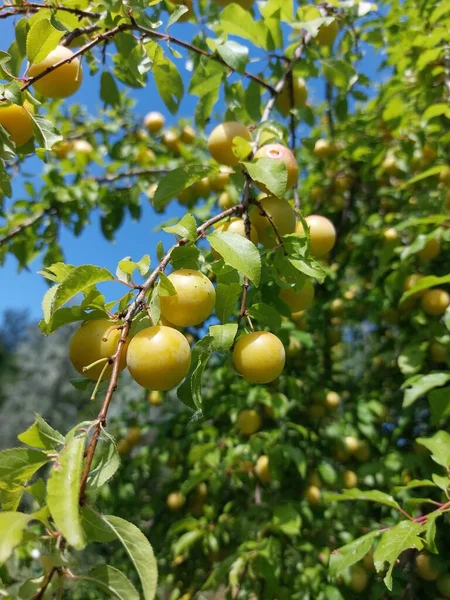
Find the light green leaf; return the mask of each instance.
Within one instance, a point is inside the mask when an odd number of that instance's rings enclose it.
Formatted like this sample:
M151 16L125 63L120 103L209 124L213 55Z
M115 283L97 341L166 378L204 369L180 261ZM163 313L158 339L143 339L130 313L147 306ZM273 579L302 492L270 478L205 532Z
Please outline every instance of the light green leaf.
M334 501L355 500L359 500L370 501L385 505L399 510L400 507L393 497L383 492L377 491L365 491L355 488L346 490L341 493L326 493L327 498Z
M157 566L154 554L151 546L149 542L142 532L134 525L116 516L104 516L103 518L108 525L122 544L130 557L135 567L140 579L145 600L153 600L156 594L157 576Z
M204 530L200 529L195 530L186 532L173 544L173 555L177 556L182 554L189 550L189 548L193 545L204 536Z
M427 448L432 454L431 458L438 464L446 468L450 467L450 434L442 430L437 432L434 436L427 438L417 438L416 441Z
M17 547L22 542L23 536L23 531L30 517L29 515L17 512L0 512L0 565L2 565L11 555L15 547Z
M197 342L194 347L192 353L191 367L187 377L177 390L177 397L187 406L192 409L200 409L202 404L202 375L214 351L213 346L213 338L208 335Z
M426 354L426 349L423 345L411 344L403 348L398 358L398 365L401 372L405 375L411 375L419 372L423 365Z
M299 534L302 526L302 520L300 515L294 507L290 504L284 504L275 507L272 519L273 526L287 536L295 536Z
M83 464L83 459L86 437L84 433L71 438L53 466L47 486L47 503L56 526L66 539L68 543L76 549L81 550L85 545L85 538L80 519L79 506L80 482Z
M383 533L379 543L374 553L374 562L377 572L383 571L386 561L389 565L388 571L384 579L384 581L389 590L392 590L392 572L398 558L402 552L410 548L421 550L424 545L423 540L418 536L424 531L424 525L407 520L404 520L389 530Z
M252 17L250 12L235 4L231 4L221 11L220 21L223 32L229 34L234 35L249 40L258 48L268 49L268 31L266 26L263 21L259 21L255 22Z
M106 269L91 265L83 265L76 267L70 271L66 277L56 288L51 304L50 312L51 314L79 293L83 292L87 290L98 283L114 280L113 275Z
M34 114L32 116L33 126L33 130L36 141L40 147L48 151L50 151L55 144L63 139L59 132L56 128L54 122L41 115Z
M86 575L76 576L76 580L82 580L94 585L110 596L119 600L139 600L140 597L136 589L126 576L119 570L108 565L101 565L88 572Z
M87 490L94 490L99 488L114 475L120 466L120 457L113 439L106 437L107 433L104 433L105 437L99 440L94 457L94 459L87 483Z
M450 275L439 277L431 275L422 278L415 286L403 294L400 300L400 303L404 302L405 300L414 295L418 292L429 288L446 284L450 282Z
M445 103L438 103L430 106L425 110L422 116L422 121L428 121L436 117L440 116L444 116L448 119L450 119L450 106Z
M406 390L404 396L403 407L407 407L413 404L419 397L424 395L434 388L444 386L450 379L450 373L435 372L427 375L417 375L406 380L400 389Z
M194 242L197 238L197 224L194 216L190 214L185 214L179 222L172 226L166 227L163 228L163 231L177 235L183 238L186 238Z
M225 283L219 283L216 289L216 301L215 310L217 315L221 322L226 322L232 314L235 308L242 291L242 286L237 283L223 284Z
M171 113L175 114L178 110L184 91L183 81L177 68L173 62L166 58L165 58L155 63L153 69L156 85L160 94L162 99Z
M65 32L55 29L48 18L44 19L41 19L33 23L28 32L26 43L26 49L27 57L30 63L38 63L45 59L51 51L55 49Z
M347 570L349 567L358 562L367 554L372 546L374 540L381 532L374 530L336 550L331 554L329 568L330 566L330 574L337 577Z
M252 179L253 180L263 184L271 193L278 197L283 196L286 190L287 180L287 168L283 161L275 160L268 158L259 158L252 162L245 162L244 165Z
M155 208L163 207L168 201L174 198L185 189L197 181L215 172L216 168L210 165L200 165L190 164L173 170L162 178L155 193L153 201Z
M166 28L166 32L170 26L178 21L182 15L189 11L188 7L185 5L179 4L181 5L176 5L173 11L170 15Z
M253 243L238 234L227 232L216 232L207 236L208 241L211 245L222 257L225 263L234 268L243 275L248 277L252 281L255 286L259 285L261 273L261 259L259 251Z
M30 479L39 468L48 462L49 458L45 452L38 450L33 450L26 448L14 448L5 450L0 452L0 481L10 483L15 483L19 484L24 483Z
M54 429L39 415L35 413L35 422L24 432L18 435L18 440L29 446L37 448L47 449L49 450L58 448L66 442L64 436Z
M439 174L443 167L442 165L432 167L413 177L403 184L401 185L399 189L402 189L411 185L417 182L432 176Z
M241 73L243 72L248 61L249 53L248 48L232 40L229 40L224 43L217 45L216 50L225 63L233 69Z
M237 323L230 323L223 325L218 325L210 326L209 330L209 334L212 339L212 349L220 353L227 353L231 348L234 342L237 333L238 327Z
M185 268L191 269L198 270L199 266L200 250L193 244L186 244L182 246L178 246L173 249L171 253L170 262L174 270Z
M160 296L172 296L177 294L176 290L173 284L169 278L165 274L161 272L159 275L159 281L158 290Z

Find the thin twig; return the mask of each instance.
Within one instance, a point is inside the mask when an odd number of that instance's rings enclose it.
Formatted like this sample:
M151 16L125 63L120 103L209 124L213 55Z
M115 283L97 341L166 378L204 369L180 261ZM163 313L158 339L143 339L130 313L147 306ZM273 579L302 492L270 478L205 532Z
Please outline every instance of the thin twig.
M71 31L60 41L60 45L64 46L68 46L71 42L77 38L94 32L99 30L101 26L95 25L89 25L91 26L81 27L77 28Z
M34 600L41 600L43 597L53 577L57 572L58 571L57 567L53 567L49 572L43 583L43 584L34 598Z
M293 110L290 110L290 123L291 145L291 149L295 157L296 154L296 117ZM293 71L291 71L288 81L289 88L290 102L291 107L295 107L295 99L294 82ZM294 184L293 190L294 198L294 205L297 211L301 209L298 187L298 177Z
M245 182L243 191L242 204L243 209L242 211L242 215L244 223L245 234L247 239L251 241L251 224L249 216L249 207L251 184L252 182L250 177L247 172L245 175ZM249 285L249 279L246 275L244 279L239 317L239 322L245 315L250 319L247 313L246 304ZM251 320L249 322L251 325Z
M13 12L1 14L0 18L5 18L15 14L26 13L30 12L35 13L41 10L51 10L57 12L65 12L77 15L81 18L89 18L98 19L102 16L101 13L91 12L59 5L49 5L31 2L26 2L21 6L6 4L0 6L0 14L1 13L5 10L10 10Z
M45 209L41 212L34 215L20 224L12 228L4 237L0 238L0 247L8 242L17 235L29 227L39 222L43 218L47 215L56 214L57 210L54 207Z
M102 176L92 177L88 179L94 180L99 183L112 182L120 179L132 177L138 177L147 175L160 174L164 174L169 172L173 169L165 168L149 168L143 169L131 170L126 172L122 172L111 174L107 174Z
M86 500L85 493L90 470L101 431L106 425L106 418L113 395L117 387L117 383L120 370L120 360L123 349L126 343L133 319L145 304L147 295L161 274L169 264L173 250L190 242L187 238L182 238L169 250L144 283L133 301L125 312L119 317L123 319L121 334L116 351L111 358L112 370L108 386L102 406L98 415L97 420L90 442L86 451L86 456L80 484L80 503L84 504ZM242 203L230 208L211 218L197 228L197 241L203 237L206 230L217 222L229 216L241 213L243 208Z
M327 111L326 109L327 117L327 122L331 139L334 140L335 136L335 130L333 114L333 107L332 103L333 99L333 87L331 82L328 79L326 82L326 91Z

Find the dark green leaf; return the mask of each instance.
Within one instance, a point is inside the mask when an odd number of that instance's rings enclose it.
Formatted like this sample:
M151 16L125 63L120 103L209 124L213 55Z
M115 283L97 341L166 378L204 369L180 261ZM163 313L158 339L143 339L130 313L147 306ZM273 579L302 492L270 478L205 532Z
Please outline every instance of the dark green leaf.
M228 232L216 232L207 236L207 240L211 245L222 257L225 263L234 268L243 275L248 277L252 281L255 286L259 285L261 270L261 259L259 251L253 243L245 238L237 234Z

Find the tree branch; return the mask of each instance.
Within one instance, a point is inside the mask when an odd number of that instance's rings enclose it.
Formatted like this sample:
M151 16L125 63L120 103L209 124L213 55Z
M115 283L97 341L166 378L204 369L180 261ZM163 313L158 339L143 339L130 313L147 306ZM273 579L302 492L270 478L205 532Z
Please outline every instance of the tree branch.
M59 5L49 5L31 2L26 2L21 6L6 4L0 6L0 19L5 18L17 14L33 12L34 13L38 12L43 9L51 10L57 12L65 12L77 15L81 18L89 18L98 19L102 17L101 13L98 13L86 11L76 8L72 8ZM12 12L1 14L4 10L12 11Z
M290 116L290 123L291 145L291 149L295 157L296 154L296 118L294 113L291 109ZM290 100L291 107L295 107L295 101L294 82L293 71L291 71L288 80ZM300 199L298 189L298 178L297 178L294 185L293 189L294 197L294 203L296 210L300 210L301 206L300 203Z
M162 174L170 172L173 169L165 168L150 168L146 169L142 169L132 170L125 172L121 172L113 174L107 174L102 176L92 177L88 179L94 180L99 183L112 182L117 180L126 178L131 177L136 177L154 174Z
M17 235L29 227L30 227L38 222L47 215L56 214L57 210L53 207L45 209L41 212L34 215L15 227L12 228L4 237L0 238L0 247L8 242Z
M49 572L37 594L35 595L34 600L41 600L43 597L46 591L52 580L53 576L57 573L58 569L57 567L53 567Z

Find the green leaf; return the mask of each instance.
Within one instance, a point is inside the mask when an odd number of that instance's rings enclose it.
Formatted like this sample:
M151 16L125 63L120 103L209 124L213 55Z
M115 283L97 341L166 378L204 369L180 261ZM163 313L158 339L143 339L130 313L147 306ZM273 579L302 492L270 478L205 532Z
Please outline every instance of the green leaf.
M159 184L154 196L153 203L156 209L163 207L168 201L174 198L185 189L197 181L215 172L216 168L210 165L199 165L191 164L175 169L163 177Z
M86 539L91 542L109 542L113 541L117 538L107 523L103 519L101 515L90 506L85 506L81 508L81 522Z
M182 238L186 238L191 241L195 242L197 238L197 224L194 216L190 214L185 214L179 222L172 226L167 227L163 227L163 231L177 235Z
M386 561L389 567L386 575L384 581L389 590L392 590L392 572L398 558L402 552L410 548L414 548L421 551L424 545L423 540L418 536L424 531L424 525L407 520L402 521L391 529L383 533L379 543L374 553L374 562L377 572L383 571Z
M299 534L301 529L302 521L300 514L297 511L291 504L284 504L275 507L272 519L272 522L275 528L288 536L295 536Z
M18 440L29 446L37 448L47 449L49 450L58 448L66 442L64 436L54 429L39 415L35 413L35 422L24 432L18 435Z
M448 119L450 119L450 107L445 103L438 103L430 106L426 109L422 115L422 121L428 121L436 117L440 116L444 116Z
M248 48L234 41L229 40L221 44L217 45L216 50L219 55L224 61L229 66L236 71L242 73L244 72L249 56L249 52Z
M262 325L269 327L270 330L275 333L280 329L281 325L281 316L277 310L273 307L267 304L263 303L258 303L251 306L248 310L249 316L255 319Z
M100 98L104 102L106 106L118 106L121 102L120 93L116 83L115 79L109 71L103 71L101 75L100 86Z
M208 241L211 245L222 257L225 263L234 268L243 275L248 277L252 281L255 286L259 285L261 273L261 259L259 251L253 243L238 234L227 232L216 232L207 236Z
M287 180L287 168L283 161L275 160L268 158L259 158L252 162L247 162L243 163L249 174L252 179L253 180L263 184L271 193L278 197L283 196L286 190Z
M330 575L337 577L347 570L349 567L358 562L367 554L372 546L374 540L381 532L374 530L336 550L330 555Z
M201 382L203 373L214 351L212 344L213 338L208 335L203 338L196 343L193 349L190 371L184 382L177 388L177 397L187 406L192 409L200 409L202 404L202 389Z
M450 379L450 373L435 372L427 375L417 375L405 381L401 387L401 389L406 390L404 396L403 407L409 407L420 397L426 394L431 390L437 387L440 387L446 384Z
M119 600L139 600L140 597L136 589L126 576L119 570L108 565L102 565L91 570L86 575L76 576L77 580L85 581L95 586L110 596Z
M130 557L140 578L145 600L153 600L156 594L157 576L157 566L154 554L151 546L149 542L142 532L134 525L116 516L104 516L103 518L108 525L122 544Z
M0 506L2 511L17 511L17 509L23 496L25 489L23 486L18 486L14 484L8 484L1 483L0 492Z
M377 491L365 491L354 488L353 489L343 490L343 493L326 493L327 498L334 501L359 500L370 501L385 505L399 510L400 507L393 497L383 492Z
M220 22L223 32L249 40L258 48L268 49L268 31L266 26L263 21L254 22L250 12L233 3L221 11Z
M398 358L398 365L401 372L405 375L411 375L419 372L423 365L426 354L426 349L424 345L412 344L403 348Z
M339 88L346 90L355 82L356 72L349 62L343 59L329 59L322 62L323 71L324 75L328 80Z
M431 458L438 464L446 468L450 467L450 435L445 431L438 431L434 436L427 438L417 438L416 441L427 448L432 454Z
M174 555L177 556L182 554L189 550L189 548L193 545L204 536L204 530L200 529L195 530L186 532L173 544L172 550Z
M50 315L76 295L87 290L98 283L114 280L113 275L106 269L91 265L82 265L71 270L62 282L56 286L56 290L51 301L50 310Z
M221 322L226 322L233 313L242 291L242 286L237 283L232 283L228 284L222 283L218 283L216 290L216 302L215 309L217 316Z
M199 266L200 251L195 245L191 244L186 244L182 246L178 246L172 250L170 258L170 262L174 270L186 268L191 269L198 270Z
M31 450L27 448L14 448L5 450L0 452L0 481L10 483L24 483L30 479L39 468L48 462L49 458L45 452L38 450Z
M442 165L432 167L413 177L399 187L400 190L411 185L417 182L432 176L438 175L441 171L443 167Z
M439 277L431 275L432 276L427 276L420 279L419 283L409 290L403 294L399 302L402 303L407 299L415 294L420 291L428 289L428 288L442 285L450 283L450 275Z
M99 488L114 475L120 466L120 457L113 439L106 436L106 432L104 432L105 438L100 439L97 446L92 466L87 483L87 490L94 490Z
M21 544L23 537L23 531L25 527L30 519L29 515L17 512L0 512L0 566L10 557L15 547Z
M212 350L221 353L227 353L231 348L234 342L237 333L238 327L237 323L231 323L223 325L218 325L210 326L209 331L209 335L212 339Z
M65 33L54 28L49 19L40 19L31 26L28 33L26 43L26 49L27 57L30 63L36 63L40 62L46 58L50 52L54 50Z
M82 468L86 437L86 433L72 437L60 454L51 471L47 486L47 503L56 526L66 539L68 543L76 549L81 550L86 543L80 519L79 506L79 499Z
M181 5L183 4L175 6L175 7L172 13L171 12L166 28L166 32L170 26L178 21L182 15L189 11L188 7L184 5Z
M63 139L53 122L41 115L34 114L32 117L34 135L39 147L43 148L49 152L55 144Z
M434 390L430 392L428 396L428 400L430 405L431 413L431 425L438 425L444 417L448 417L450 414L450 388L448 385L447 387Z
M171 113L174 114L178 111L179 107L184 91L183 81L175 64L167 58L164 58L156 63L153 68L153 72L155 79L156 85L163 101Z

